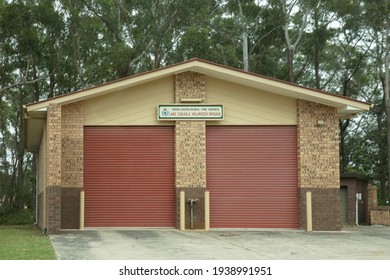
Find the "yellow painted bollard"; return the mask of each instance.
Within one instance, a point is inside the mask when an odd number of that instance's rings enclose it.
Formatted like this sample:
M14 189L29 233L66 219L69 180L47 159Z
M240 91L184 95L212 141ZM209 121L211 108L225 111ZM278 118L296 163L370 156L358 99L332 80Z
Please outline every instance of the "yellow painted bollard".
M210 202L209 191L206 191L205 194L205 230L210 230Z
M306 192L306 214L307 228L307 232L312 232L312 197L311 192L307 191L309 192Z
M182 191L180 193L180 230L185 230L185 193L186 192Z
M79 228L80 230L84 230L84 191L81 191L80 194L80 223Z

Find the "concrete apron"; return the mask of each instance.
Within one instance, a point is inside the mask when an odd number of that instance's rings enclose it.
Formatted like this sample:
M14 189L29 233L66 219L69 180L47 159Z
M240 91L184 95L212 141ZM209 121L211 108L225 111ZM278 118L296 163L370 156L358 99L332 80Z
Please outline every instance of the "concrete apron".
M297 230L242 230L232 229L204 231L200 230L191 230L181 231L174 229L97 229L88 229L84 231L63 231L61 235L51 235L50 237L59 260L153 260L157 259L168 260L259 260L263 259L270 260L298 260L369 259L390 259L390 227L376 226L347 227L341 232L308 232Z

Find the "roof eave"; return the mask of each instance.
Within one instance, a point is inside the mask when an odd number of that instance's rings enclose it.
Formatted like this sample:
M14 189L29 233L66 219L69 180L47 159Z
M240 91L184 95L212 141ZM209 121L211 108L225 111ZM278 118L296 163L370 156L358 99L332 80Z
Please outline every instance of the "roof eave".
M333 107L339 108L340 115L348 115L350 112L345 113L343 108L349 106L355 108L356 113L363 111L369 110L371 105L370 103L357 100L342 96L337 95L322 91L313 89L263 76L256 74L198 59L193 59L159 69L154 70L111 82L68 94L35 103L29 104L25 106L27 112L40 110L44 110L51 103L55 103L61 105L81 101L92 97L96 97L116 91L123 90L138 85L169 76L188 71L192 71L201 73L211 77L235 83L291 98L306 100Z
M25 110L25 132L24 130L25 135L26 151L30 152L34 152L38 151L43 133L44 127L46 120L47 112L45 111L38 111L27 113Z

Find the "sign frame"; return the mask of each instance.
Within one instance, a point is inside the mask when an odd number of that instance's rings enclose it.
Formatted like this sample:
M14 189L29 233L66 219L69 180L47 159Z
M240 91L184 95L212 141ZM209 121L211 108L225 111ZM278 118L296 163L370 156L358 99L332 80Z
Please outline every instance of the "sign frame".
M202 120L203 121L220 121L224 120L224 106L220 104L190 104L181 103L177 104L159 104L157 107L157 121L177 121L181 120L190 121Z

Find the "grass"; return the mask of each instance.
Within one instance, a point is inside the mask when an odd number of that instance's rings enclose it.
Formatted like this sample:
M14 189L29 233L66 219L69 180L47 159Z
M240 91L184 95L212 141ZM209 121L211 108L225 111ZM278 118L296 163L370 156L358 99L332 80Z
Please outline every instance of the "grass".
M0 226L0 260L53 260L57 259L54 249L48 236L43 235L38 227L31 225L17 225L13 226Z

